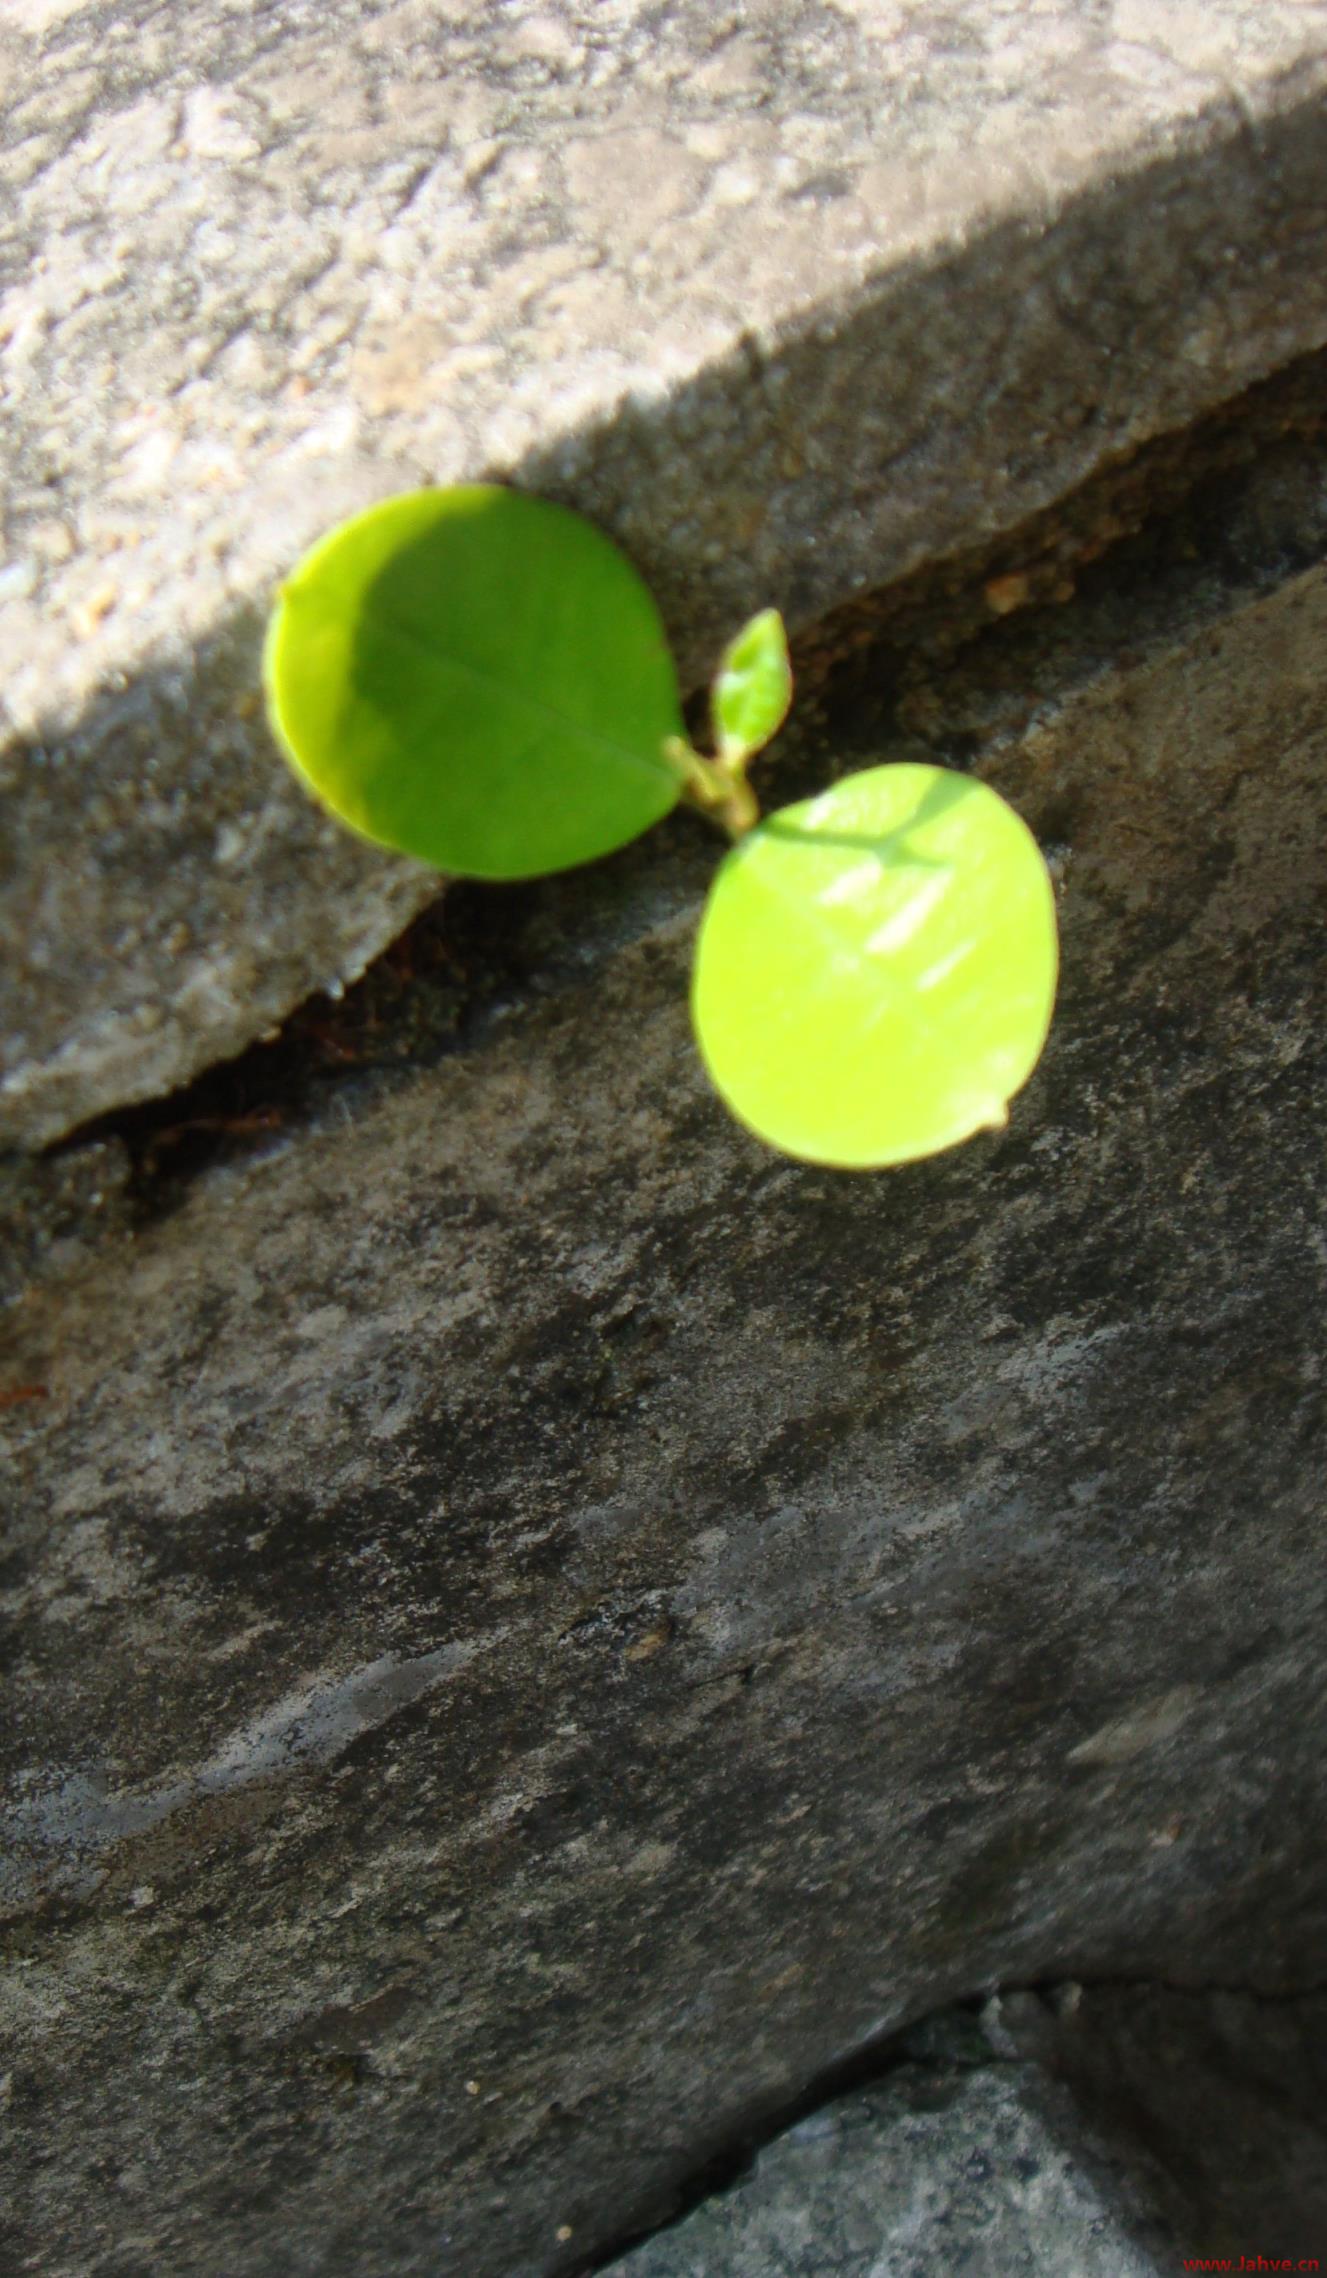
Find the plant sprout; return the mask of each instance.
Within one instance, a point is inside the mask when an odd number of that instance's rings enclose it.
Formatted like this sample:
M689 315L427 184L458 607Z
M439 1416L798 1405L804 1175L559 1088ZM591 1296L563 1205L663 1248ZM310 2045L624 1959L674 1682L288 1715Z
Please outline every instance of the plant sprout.
M1035 1068L1049 1028L1058 968L1054 893L1028 826L985 783L938 767L908 763L870 768L761 821L746 766L783 723L792 689L784 627L776 610L756 615L725 651L711 693L712 756L686 741L675 669L652 596L616 546L575 513L496 485L408 493L358 514L311 549L282 588L266 641L264 676L270 720L288 760L320 800L359 833L452 873L486 879L525 879L589 860L629 842L685 799L731 837L699 927L692 1014L704 1066L731 1111L766 1143L807 1161L854 1169L907 1162L1006 1123L1008 1101Z

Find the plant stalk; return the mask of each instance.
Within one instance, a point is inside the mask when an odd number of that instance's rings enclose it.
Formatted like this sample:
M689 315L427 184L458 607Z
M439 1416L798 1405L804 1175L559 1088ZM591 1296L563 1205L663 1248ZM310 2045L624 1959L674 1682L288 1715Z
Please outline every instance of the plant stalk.
M712 759L697 752L681 737L672 737L664 745L664 757L681 779L683 799L726 832L734 842L746 834L759 820L760 808L746 775L747 753Z

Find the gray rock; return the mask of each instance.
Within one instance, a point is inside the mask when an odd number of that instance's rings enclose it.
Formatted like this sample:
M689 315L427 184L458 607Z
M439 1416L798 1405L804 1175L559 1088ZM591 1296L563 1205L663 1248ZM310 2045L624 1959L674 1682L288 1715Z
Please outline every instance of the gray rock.
M1231 2267L1308 2268L1327 2231L1327 2133L1322 2122L1327 2074L1327 1999L1268 2001L1235 1992L1188 1993L1161 1986L1068 1985L1044 1997L1023 1988L992 1998L980 2024L970 2010L944 2011L909 2030L881 2060L885 2076L867 2091L832 2101L772 2140L733 2186L611 2266L623 2278L935 2278L967 2271L1005 2278L1044 2272L1047 2278L1160 2278L1198 2255Z
M1130 2224L1092 2172L1063 2093L1057 2102L1060 2129L1047 2117L1047 2086L1032 2065L954 2072L905 2064L882 2086L826 2106L766 2147L741 2183L611 2266L619 2278L962 2278L1161 2278L1175 2263L1148 2250L1143 2217Z
M1015 2018L1005 2028L1018 2053L1033 2052L1069 2085L1090 2127L1127 2165L1137 2191L1163 2215L1182 2253L1237 2261L1241 2255L1299 2268L1320 2257L1327 2234L1327 1996L1320 1992L1293 2001L1260 1999L1238 1991L1201 1992L1142 1985L1071 1987L1048 2009L1034 2000L1035 2019Z
M1073 1974L1292 1991L1320 1979L1327 1939L1320 1838L1324 1817L1320 1402L1321 934L1314 900L1327 794L1327 575L1319 567L1052 701L982 764L1061 853L1065 974L1052 1047L1003 1136L884 1178L849 1178L774 1159L729 1123L703 1084L687 1030L688 894L650 918L687 868L680 829L640 864L548 892L567 925L615 891L640 892L638 928L451 1057L194 1184L168 1216L59 1258L7 1315L5 1457L8 2168L1 2192L9 2269L188 2278L559 2278L670 2212L703 2154L745 2139L842 2056L966 1990Z
M10 0L0 31L9 212L0 331L7 422L0 675L8 748L0 758L1 1144L40 1144L104 1109L163 1090L252 1040L308 993L351 977L436 889L436 880L334 834L283 777L253 704L261 626L275 581L312 538L352 508L407 484L498 474L571 501L617 533L657 588L692 685L748 609L776 601L797 624L854 590L1017 521L1141 439L1188 418L1327 336L1323 8L1281 0L1160 8L1150 0L1052 0L1032 11L961 0L931 11L883 0L768 0L758 9L487 5L487 0L287 0L258 12L129 0L114 12L61 0Z

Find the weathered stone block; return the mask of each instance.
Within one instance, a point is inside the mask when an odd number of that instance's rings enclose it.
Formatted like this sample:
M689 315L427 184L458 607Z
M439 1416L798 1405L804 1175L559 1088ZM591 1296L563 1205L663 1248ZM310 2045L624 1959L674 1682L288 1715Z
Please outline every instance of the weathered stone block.
M610 2266L616 2278L949 2278L967 2270L1014 2278L1164 2278L1176 2265L1171 2243L1088 2138L1070 2098L1032 2062L1003 2061L968 2028L977 2048L956 2055L943 2045L969 2022L962 2017L928 2020L926 2054L908 2049L880 2083L820 2108L770 2143L732 2188Z
M1025 2274L1025 2278L1163 2278L1178 2267L1310 2269L1327 2227L1327 2142L1323 2122L1325 1997L1269 2001L1234 1992L1186 1993L1159 1986L1067 1984L1043 1996L1019 1989L971 2010L942 2011L879 2052L879 2077L862 2090L834 2097L773 2139L682 2222L611 2263L617 2278L950 2278L958 2271Z
M623 540L659 594L692 685L749 609L777 602L796 623L945 549L1007 528L1142 438L1183 421L1327 337L1325 18L1321 5L1055 0L1032 11L785 0L718 16L709 4L491 9L480 0L341 0L221 13L207 0L157 11L26 0L0 24L0 68L8 87L2 175L16 221L0 309L6 416L0 689L8 745L0 759L0 1145L41 1144L105 1109L165 1090L251 1041L313 990L352 975L437 888L433 878L334 835L278 769L254 702L261 624L275 580L333 519L403 485L496 474L578 504Z
M1160 2216L1174 2245L1167 2267L1186 2254L1281 2268L1312 2269L1327 2233L1327 1997L1320 1989L1293 2000L1261 1998L1242 1990L1183 1991L1162 1985L1070 1987L1049 2006L1027 1993L997 2005L996 2043L1007 2057L1033 2057L1070 2089L1082 2118L1079 2140L1107 2144L1127 2170L1131 2192Z
M1315 895L1327 789L1327 575L1319 568L1053 705L982 764L1063 854L1064 985L1050 1051L1003 1137L883 1178L848 1178L773 1159L729 1123L704 1087L687 1032L687 911L652 924L464 1052L197 1185L172 1215L52 1275L9 1314L4 1383L47 1390L6 1410L7 1830L10 2268L115 2277L358 2276L505 2278L561 2273L665 2211L701 2147L744 2132L839 2056L961 1990L1070 1972L1289 1989L1321 1976L1325 1920L1320 1406L1321 938Z

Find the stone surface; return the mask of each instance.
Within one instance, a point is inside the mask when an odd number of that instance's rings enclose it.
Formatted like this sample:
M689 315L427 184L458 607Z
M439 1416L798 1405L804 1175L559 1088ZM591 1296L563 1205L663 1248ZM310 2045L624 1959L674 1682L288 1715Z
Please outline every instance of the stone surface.
M765 2148L736 2186L610 2266L619 2278L963 2278L1169 2278L1177 2263L1169 2242L1102 2161L1065 2091L1056 2091L1036 2063L1000 2062L989 2045L964 2046L963 2019L939 2018L928 2026L926 2059L904 2058L881 2084L818 2109Z
M1293 2001L1267 2001L1237 1991L1187 1992L1168 1986L1069 1987L1050 2005L1027 1993L998 2005L993 2037L1004 2055L1035 2058L1069 2086L1094 2141L1105 2139L1128 2168L1134 2192L1163 2218L1180 2254L1240 2258L1301 2269L1322 2258L1327 2238L1327 1995L1321 1991Z
M1326 7L1318 0L1050 0L992 8L988 0L771 0L746 10L622 0L495 8L486 0L283 0L276 6L10 0L0 30L7 206L0 349L6 429L0 680L10 742L0 762L0 961L4 969L0 1143L40 1143L111 1105L159 1092L249 1041L309 991L353 972L435 888L419 871L334 839L277 770L253 701L260 630L274 580L332 519L403 484L493 473L569 499L619 534L659 593L691 684L747 609L777 601L796 624L856 588L1014 522L1144 436L1178 423L1327 336Z
M1185 1992L1165 1986L1068 1984L1043 1995L1021 1989L993 1997L981 2013L946 2011L907 2032L880 2057L881 2077L863 2092L834 2099L771 2140L727 2190L610 2266L622 2278L953 2278L960 2272L1051 2278L1163 2278L1201 2256L1224 2268L1312 2269L1327 2236L1327 1996L1271 2001L1235 1992Z
M700 1078L684 993L700 830L545 892L547 923L571 929L622 893L606 949L448 1059L193 1184L169 1215L60 1262L5 1317L5 1404L6 1830L7 2267L18 2273L361 2278L367 2238L382 2278L559 2278L668 2212L704 2151L746 2136L845 2053L963 1991L1072 1973L1288 1991L1321 1980L1326 1949L1320 1420L1322 940L1316 893L1327 789L1327 574L1315 568L1053 701L981 762L1059 852L1065 977L1052 1047L1003 1136L885 1178L850 1178L774 1160L727 1121Z

